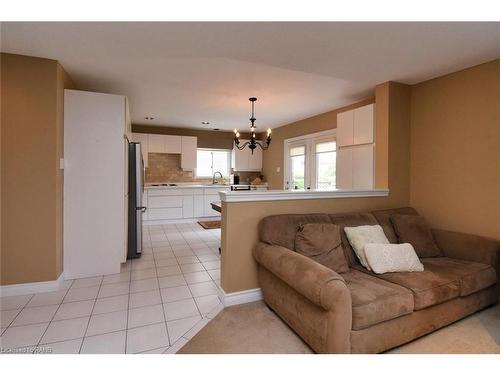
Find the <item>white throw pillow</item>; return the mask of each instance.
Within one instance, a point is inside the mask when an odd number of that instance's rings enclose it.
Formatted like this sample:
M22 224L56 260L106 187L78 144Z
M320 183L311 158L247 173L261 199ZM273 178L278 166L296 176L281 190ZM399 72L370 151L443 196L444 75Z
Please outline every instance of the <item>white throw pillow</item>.
M366 258L364 249L366 244L371 243L390 244L381 226L379 225L361 225L363 226L349 227L344 227L344 230L351 246L353 247L354 251L363 267L368 268L366 269L371 270Z
M367 261L373 272L380 274L391 272L407 272L424 271L424 266L420 261L412 245L408 243L398 244L374 244L370 243L365 246L365 254Z

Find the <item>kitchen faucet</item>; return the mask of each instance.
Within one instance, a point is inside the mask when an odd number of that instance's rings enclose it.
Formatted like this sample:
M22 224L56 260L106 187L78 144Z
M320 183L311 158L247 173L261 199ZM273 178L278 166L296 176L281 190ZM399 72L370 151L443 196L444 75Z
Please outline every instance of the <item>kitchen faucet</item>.
M222 173L218 171L216 171L215 173L214 171L213 177L212 184L215 184L219 182L216 179L216 174L219 174L221 179L223 178Z

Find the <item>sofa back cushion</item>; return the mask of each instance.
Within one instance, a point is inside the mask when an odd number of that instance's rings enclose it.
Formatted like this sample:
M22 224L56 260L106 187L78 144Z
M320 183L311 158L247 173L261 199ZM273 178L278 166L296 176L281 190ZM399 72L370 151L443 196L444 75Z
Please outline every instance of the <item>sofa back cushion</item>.
M332 223L330 217L326 214L283 214L281 215L274 215L263 218L259 224L259 237L262 242L272 245L282 246L291 250L295 250L295 239L297 232L302 225L309 223L325 223L330 224Z
M398 208L382 210L372 211L372 213L375 217L380 225L383 229L386 236L390 243L398 243L398 239L390 219L391 215L418 215L418 212L414 208L410 207L401 207L403 208Z
M339 226L334 224L314 223L302 224L297 232L295 242L295 251L341 274L350 271L343 251Z
M423 217L416 215L394 215L390 218L400 243L410 243L414 248L419 258L423 258L440 256L441 252L434 240L433 235L426 221Z
M356 256L348 240L343 227L351 227L365 225L377 225L378 223L375 217L370 213L344 213L342 214L333 214L329 215L331 222L340 226L341 237L344 250L345 256L348 262L349 266L359 264L359 261Z

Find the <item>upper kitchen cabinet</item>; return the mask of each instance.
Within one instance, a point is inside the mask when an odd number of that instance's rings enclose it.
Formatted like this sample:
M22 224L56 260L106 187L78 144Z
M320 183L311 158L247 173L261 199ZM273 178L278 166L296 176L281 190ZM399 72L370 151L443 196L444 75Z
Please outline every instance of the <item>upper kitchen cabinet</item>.
M231 162L234 171L262 171L262 158L263 150L259 147L256 148L252 154L251 150L247 146L243 150L239 150L236 146L233 146ZM249 140L240 140L240 144L243 144Z
M181 136L168 135L156 134L148 134L149 144L149 153L162 153L181 154L182 147L181 142Z
M132 141L141 144L141 149L145 167L148 167L148 163L149 143L149 139L148 134L140 133L132 133Z
M361 107L340 113L337 116L337 144L339 147L374 143L375 109L375 104L371 104Z
M147 134L148 138L149 144L148 152L153 153L165 153L165 145L164 136L159 134Z
M177 154L181 154L182 150L182 137L180 136L168 135L164 135L164 152L166 153Z
M181 136L181 169L188 171L192 171L196 168L197 158L197 137L189 136Z

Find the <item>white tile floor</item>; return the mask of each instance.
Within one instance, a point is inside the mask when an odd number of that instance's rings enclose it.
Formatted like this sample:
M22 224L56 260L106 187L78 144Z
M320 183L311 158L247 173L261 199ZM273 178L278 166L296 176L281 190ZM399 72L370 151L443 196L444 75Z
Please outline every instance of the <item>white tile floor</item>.
M62 290L53 292L0 298L1 321L0 352L51 353L175 353L223 308L217 295L220 282L220 262L218 250L220 243L220 229L205 230L196 223L145 226L143 231L144 253L140 259L133 260L124 265L120 274L109 275L73 280Z

